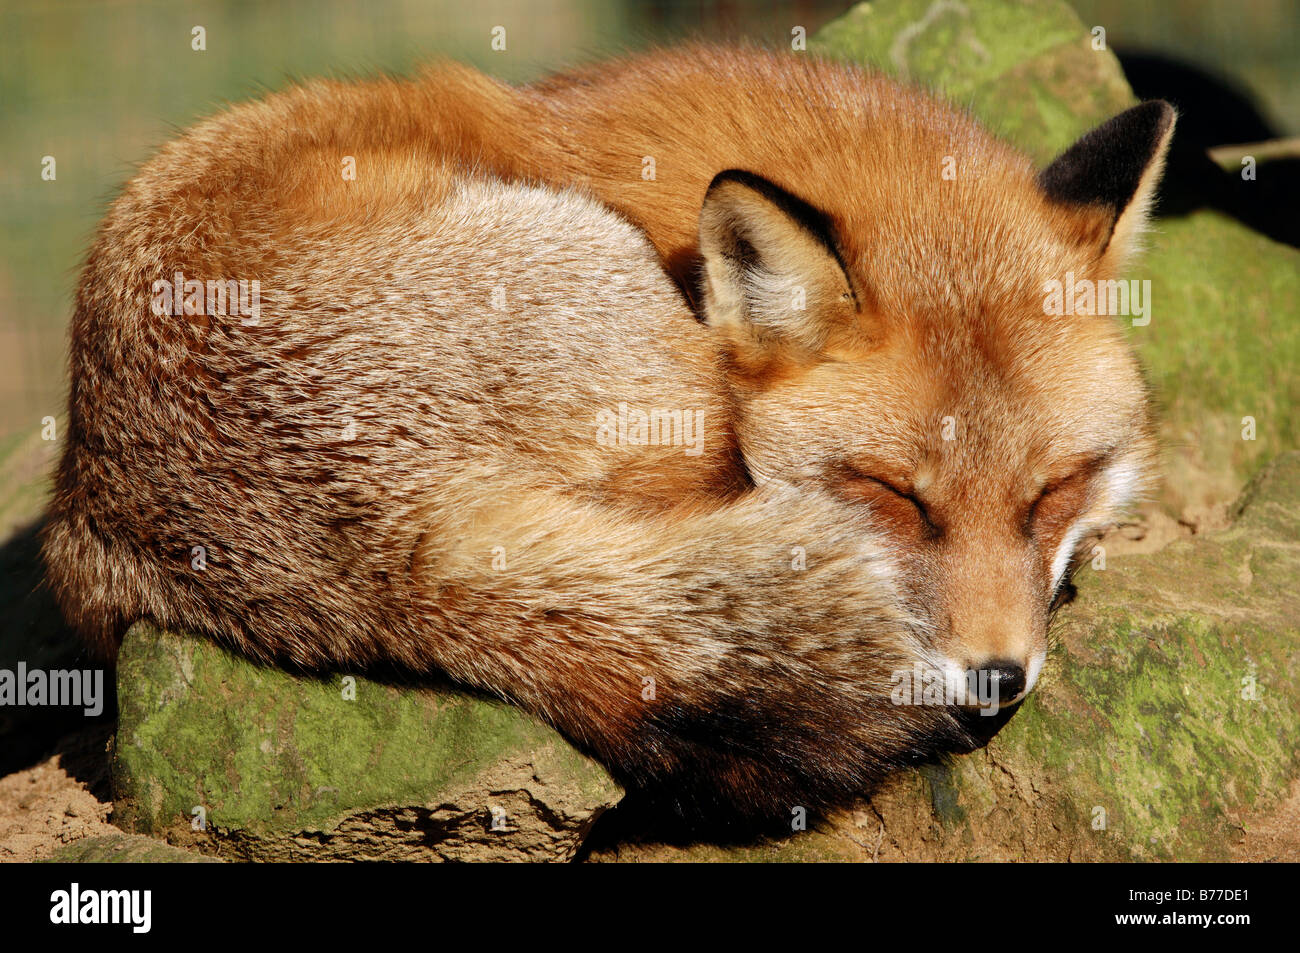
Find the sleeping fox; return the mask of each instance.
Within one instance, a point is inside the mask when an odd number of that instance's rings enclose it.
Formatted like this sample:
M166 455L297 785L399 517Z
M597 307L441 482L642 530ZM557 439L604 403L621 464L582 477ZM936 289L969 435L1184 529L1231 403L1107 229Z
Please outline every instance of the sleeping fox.
M437 68L416 81L309 85L226 111L171 142L128 185L103 222L80 283L72 331L70 419L44 546L52 584L70 620L107 653L137 617L210 635L251 656L309 668L395 664L493 691L549 721L630 785L658 792L683 811L771 817L855 795L886 770L961 741L964 732L951 704L897 704L897 674L925 668L957 686L970 671L990 676L995 704L1013 704L1033 687L1045 659L1047 622L1083 541L1106 526L1149 478L1154 450L1141 374L1109 317L1044 314L1045 282L1116 275L1142 228L1175 118L1165 103L1142 104L1092 131L1041 173L962 114L917 91L849 66L739 49L661 52L515 90L458 67Z

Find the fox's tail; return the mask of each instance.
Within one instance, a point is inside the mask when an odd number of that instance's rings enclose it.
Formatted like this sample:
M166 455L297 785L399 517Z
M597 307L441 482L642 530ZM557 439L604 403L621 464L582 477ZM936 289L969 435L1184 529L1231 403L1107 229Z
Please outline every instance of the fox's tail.
M861 792L889 769L965 740L950 708L896 705L890 698L894 676L929 660L926 644L895 598L890 562L861 518L830 498L802 489L760 491L727 506L646 518L546 494L514 493L508 500L461 507L421 539L412 568L429 657L458 679L499 692L551 722L609 766L625 784L663 793L687 814L734 812L788 820L793 807L825 805Z

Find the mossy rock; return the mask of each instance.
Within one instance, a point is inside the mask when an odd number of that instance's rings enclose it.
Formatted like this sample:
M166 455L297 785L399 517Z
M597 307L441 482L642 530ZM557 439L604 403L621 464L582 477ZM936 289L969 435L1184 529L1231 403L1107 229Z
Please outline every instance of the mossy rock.
M220 863L219 859L174 847L164 842L142 835L120 833L80 839L56 851L47 861L53 863Z
M169 633L142 622L128 632L118 661L119 727L113 751L114 822L127 830L234 858L268 860L345 859L565 860L576 852L595 818L622 795L602 769L573 749L555 732L511 706L449 690L398 687L347 675L316 680L257 665L208 642Z
M810 52L873 66L900 78L918 83L979 116L989 128L1045 163L1093 126L1134 102L1118 60L1107 50L1094 50L1092 37L1069 6L1060 0L982 0L978 3L936 2L929 0L888 1L860 4L822 29L809 43Z
M1184 217L1159 220L1136 276L1151 278L1152 322L1131 331L1132 339L1147 370L1157 406L1165 451L1163 500L1172 513L1194 515L1198 509L1231 500L1254 473L1273 455L1300 447L1300 311L1300 250L1271 241L1220 213L1204 209Z

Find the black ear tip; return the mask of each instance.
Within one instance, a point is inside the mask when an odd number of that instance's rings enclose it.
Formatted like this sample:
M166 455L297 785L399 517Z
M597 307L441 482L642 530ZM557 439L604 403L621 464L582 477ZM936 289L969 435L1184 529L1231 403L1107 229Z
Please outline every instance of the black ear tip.
M1164 100L1152 100L1143 102L1116 115L1093 130L1081 139L1079 143L1102 141L1118 137L1129 142L1156 144L1162 139L1175 122L1177 113L1173 106Z
M1111 206L1118 214L1133 197L1143 176L1160 154L1176 120L1176 109L1164 100L1151 100L1127 109L1088 132L1041 172L1038 178L1040 186L1049 197L1059 202L1085 204L1098 203Z
M1170 103L1164 100L1150 100L1130 109L1127 114L1133 114L1142 121L1149 124L1154 137L1161 137L1175 124L1177 117L1177 111Z

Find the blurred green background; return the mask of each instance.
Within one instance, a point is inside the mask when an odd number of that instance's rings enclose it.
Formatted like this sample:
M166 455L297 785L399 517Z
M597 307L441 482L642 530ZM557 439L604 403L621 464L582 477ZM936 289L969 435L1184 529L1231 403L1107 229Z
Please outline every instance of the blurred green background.
M584 60L690 36L715 40L746 37L762 42L787 43L793 26L805 26L809 35L850 6L844 2L633 2L629 0L434 0L375 0L168 2L164 0L5 0L0 6L0 382L0 458L40 427L43 416L61 416L64 387L64 335L80 260L105 206L136 166L178 129L232 101L254 97L299 77L412 71L422 60L454 56L506 80L523 81ZM1142 63L1182 62L1239 90L1256 108L1259 121L1223 131L1221 142L1245 141L1261 126L1273 136L1300 134L1300 84L1296 80L1300 6L1295 0L1141 3L1124 0L1078 0L1074 5L1084 23L1105 25L1109 45L1122 56L1142 54ZM490 29L499 24L507 28L507 51L490 50ZM190 50L192 26L205 26L207 50ZM41 180L41 159L55 156L57 180ZM1130 80L1145 93L1128 61Z

